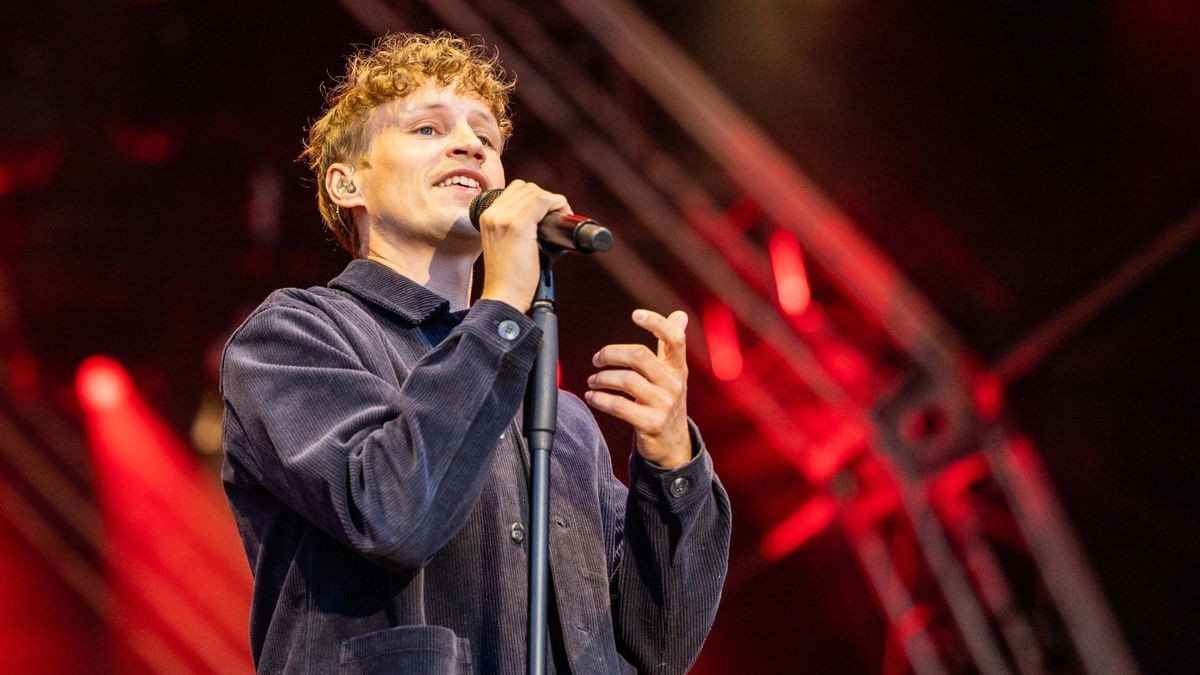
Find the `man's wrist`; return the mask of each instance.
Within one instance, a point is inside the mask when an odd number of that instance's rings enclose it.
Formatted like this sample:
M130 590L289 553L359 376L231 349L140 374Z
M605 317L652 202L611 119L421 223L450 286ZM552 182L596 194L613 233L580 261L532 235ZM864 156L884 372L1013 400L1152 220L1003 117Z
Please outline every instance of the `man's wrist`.
M681 428L672 430L669 439L657 438L644 438L640 435L635 435L635 451L639 453L645 461L657 467L670 470L685 464L695 456L695 449L689 429L685 420Z
M531 298L527 298L522 300L514 294L509 293L495 292L485 289L481 295L479 300L491 300L500 302L504 302L523 314L527 313L531 304Z
M680 452L672 453L664 457L648 458L643 453L642 457L648 464L666 470L673 470L691 461L694 457L690 444L687 450Z

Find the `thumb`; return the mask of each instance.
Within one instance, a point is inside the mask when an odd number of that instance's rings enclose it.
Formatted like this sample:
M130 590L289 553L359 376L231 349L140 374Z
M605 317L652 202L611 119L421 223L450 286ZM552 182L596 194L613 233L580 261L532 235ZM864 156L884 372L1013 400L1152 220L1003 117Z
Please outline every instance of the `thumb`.
M668 320L677 325L682 330L686 330L689 321L689 317L687 313L681 310L677 310L668 315Z
M681 310L675 310L665 320L679 331L678 343L674 344L669 341L660 339L658 343L658 354L659 358L675 366L682 366L686 360L686 328L689 318L687 313Z

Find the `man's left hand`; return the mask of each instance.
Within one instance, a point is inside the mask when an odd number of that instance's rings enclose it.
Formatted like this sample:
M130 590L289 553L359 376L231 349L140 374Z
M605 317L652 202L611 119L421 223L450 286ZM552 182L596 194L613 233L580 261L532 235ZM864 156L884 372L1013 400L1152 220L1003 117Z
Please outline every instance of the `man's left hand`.
M589 389L584 398L592 407L631 424L636 432L636 448L644 459L658 466L670 469L680 466L693 458L686 409L687 371L685 330L688 320L686 312L675 311L667 318L651 310L639 309L633 313L634 323L652 333L658 340L657 355L642 344L621 344L604 346L593 358L593 365L606 369L593 374L588 380Z

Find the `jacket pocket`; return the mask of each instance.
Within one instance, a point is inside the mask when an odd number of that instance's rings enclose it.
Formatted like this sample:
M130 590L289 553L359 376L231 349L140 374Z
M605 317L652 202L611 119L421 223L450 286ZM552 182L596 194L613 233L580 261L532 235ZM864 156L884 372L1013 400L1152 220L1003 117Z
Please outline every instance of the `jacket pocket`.
M342 640L339 659L340 673L359 675L395 675L415 673L437 675L462 675L471 673L471 653L468 639L458 637L451 629L439 626L400 626Z

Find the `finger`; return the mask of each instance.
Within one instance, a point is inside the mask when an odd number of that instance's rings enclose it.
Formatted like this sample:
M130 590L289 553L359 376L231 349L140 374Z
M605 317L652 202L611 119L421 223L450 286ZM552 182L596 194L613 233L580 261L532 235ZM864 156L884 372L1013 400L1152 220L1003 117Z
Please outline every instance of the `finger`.
M491 226L503 228L507 225L529 232L530 236L536 236L538 225L549 213L555 212L567 214L571 213L565 199L555 195L530 193L516 197L513 201L499 206L495 211L489 209L481 220Z
M660 341L660 356L679 369L686 370L687 355L686 340L686 330L689 320L688 314L681 310L676 310L667 317L667 322L675 327L674 335L675 339L668 341Z
M640 344L615 344L606 346L596 353L593 359L593 364L599 368L609 367L626 368L634 370L654 384L660 384L666 379L670 379L670 374L664 365L647 346Z
M540 205L544 208L546 213L557 211L568 213L572 212L566 198L561 194L551 192L532 182L526 182L524 188L531 196L535 197Z
M497 215L502 216L511 221L529 224L535 223L541 218L538 212L542 205L543 199L541 191L531 190L523 190L516 193L502 204L498 200L496 206L500 207Z
M644 345L608 345L595 355L594 362L597 366L632 370L645 379L653 386L661 390L666 399L662 402L668 403L685 392L687 372L673 371L666 366Z
M641 403L653 406L657 405L664 406L670 403L671 399L668 392L652 384L637 372L625 369L599 371L588 378L588 386L593 389L603 389L620 392L629 396Z
M535 204L544 209L542 215L554 211L572 213L565 196L546 190L535 183L522 181L516 178L495 202L500 203L505 200L515 204L519 202L526 207Z
M601 391L587 391L584 396L587 403L595 409L613 416L629 424L638 430L653 428L660 422L661 414L648 407L618 395Z
M647 309L638 309L633 314L634 323L652 333L658 340L657 356L674 369L682 369L686 368L686 327L688 318L686 313L681 311L675 311L669 317L665 317L658 313Z

